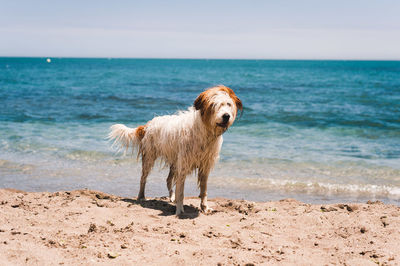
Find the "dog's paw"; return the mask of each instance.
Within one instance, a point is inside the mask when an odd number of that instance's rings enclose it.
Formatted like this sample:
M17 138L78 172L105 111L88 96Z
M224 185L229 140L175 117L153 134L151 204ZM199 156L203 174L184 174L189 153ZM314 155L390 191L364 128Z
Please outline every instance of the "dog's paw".
M170 195L170 202L174 203L175 201L175 193L172 193L171 197Z
M178 216L179 216L184 213L184 209L183 206L180 208L177 206L175 215Z
M207 206L201 206L201 209L204 214L210 214L217 211L215 211L215 210Z

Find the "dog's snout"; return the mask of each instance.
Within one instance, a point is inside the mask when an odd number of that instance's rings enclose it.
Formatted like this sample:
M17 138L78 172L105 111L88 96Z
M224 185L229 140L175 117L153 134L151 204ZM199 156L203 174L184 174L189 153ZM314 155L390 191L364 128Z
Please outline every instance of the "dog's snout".
M227 113L226 113L222 116L223 120L223 123L227 123L229 121L230 117L231 116Z

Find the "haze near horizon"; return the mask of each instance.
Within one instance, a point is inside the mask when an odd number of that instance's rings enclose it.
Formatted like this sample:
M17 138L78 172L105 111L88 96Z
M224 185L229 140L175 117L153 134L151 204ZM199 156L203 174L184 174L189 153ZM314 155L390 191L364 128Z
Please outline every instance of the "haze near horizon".
M0 56L82 57L163 58L206 58L229 59L346 59L369 60L400 60L400 20L398 16L400 2L392 0L380 1L347 1L341 0L332 2L311 0L307 1L294 1L286 0L277 2L267 1L204 1L200 2L188 1L119 1L115 2L101 1L79 1L58 2L43 0L33 2L24 0L14 2L1 0L0 19L0 33L3 40L0 44Z

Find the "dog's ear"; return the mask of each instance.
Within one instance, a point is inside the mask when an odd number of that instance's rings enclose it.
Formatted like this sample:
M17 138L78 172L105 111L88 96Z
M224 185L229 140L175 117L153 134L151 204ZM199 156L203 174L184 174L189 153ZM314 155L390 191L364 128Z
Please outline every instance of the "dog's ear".
M233 94L233 98L231 94L230 96L233 100L236 105L237 109L241 111L241 112L243 111L243 107L242 102L235 94Z
M206 99L205 100L206 96L205 90L204 92L203 92L198 96L194 102L194 106L196 110L204 110Z
M206 114L204 113L209 113L212 111L213 105L211 98L212 96L209 90L205 90L207 91L203 91L196 99L194 103L194 106L196 110L200 110L202 115Z

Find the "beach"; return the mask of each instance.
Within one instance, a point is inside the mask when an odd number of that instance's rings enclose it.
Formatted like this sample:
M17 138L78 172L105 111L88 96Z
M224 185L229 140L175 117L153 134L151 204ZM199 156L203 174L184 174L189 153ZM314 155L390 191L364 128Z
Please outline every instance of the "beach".
M0 10L0 33L4 41L0 42L0 265L242 265L400 265L400 22L399 18L400 1L176 1L123 1L23 1L3 1Z
M0 265L7 265L133 265L311 265L400 265L400 230L400 207L376 201L353 204L308 204L292 199L283 199L279 201L261 202L215 198L209 200L210 206L215 210L207 216L199 211L199 199L195 197L185 198L185 214L178 217L174 216L175 206L169 202L167 198L149 198L145 201L138 201L134 198L121 197L97 191L85 190L50 192L27 192L11 189L0 189Z

